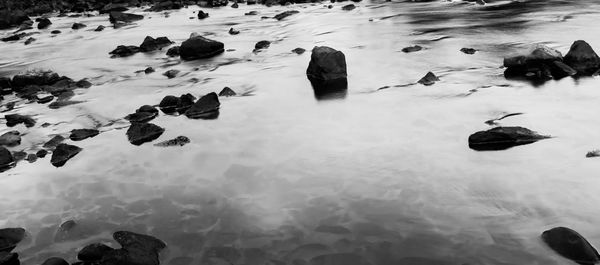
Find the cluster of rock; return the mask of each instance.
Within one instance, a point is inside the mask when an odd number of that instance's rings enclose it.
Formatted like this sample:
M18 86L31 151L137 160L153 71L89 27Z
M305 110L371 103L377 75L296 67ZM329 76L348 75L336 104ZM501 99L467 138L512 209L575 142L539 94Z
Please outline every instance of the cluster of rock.
M564 57L559 51L543 45L536 45L529 54L505 58L504 63L505 70L504 74L506 78L523 78L533 80L545 80L560 79L569 76L588 76L596 74L600 68L600 58L591 47L589 44L582 40L578 40L573 43L568 52Z

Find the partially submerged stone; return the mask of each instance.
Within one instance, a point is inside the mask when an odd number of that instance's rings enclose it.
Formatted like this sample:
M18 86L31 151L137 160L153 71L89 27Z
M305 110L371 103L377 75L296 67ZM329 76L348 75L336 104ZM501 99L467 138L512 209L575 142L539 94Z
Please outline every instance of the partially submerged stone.
M435 84L435 82L440 81L440 80L436 75L431 72L428 72L427 74L418 81L418 83L428 86Z
M257 42L255 45L254 51L263 50L261 49L266 49L270 46L271 42L266 40L264 40Z
M111 57L113 58L118 57L126 57L131 56L139 52L140 52L140 48L136 46L128 45L130 46L120 45L112 51L108 53L112 55Z
M115 12L110 12L109 19L111 23L115 24L119 22L129 23L134 21L141 20L145 17L144 16L135 14L119 12L113 11Z
M193 60L213 57L224 52L224 44L221 42L205 38L196 34L192 34L190 38L182 43L179 49L180 57L184 60Z
M299 13L299 11L295 10L291 10L283 12L279 14L273 17L277 20L281 20L289 16ZM246 15L248 15L247 13Z
M542 135L523 127L498 127L485 131L480 131L471 135L468 140L470 148L479 151L502 150L516 146L530 144L540 140L549 138L551 137Z
M326 46L317 46L313 48L310 61L306 73L308 78L311 83L316 99L333 99L346 97L347 89L347 74L345 56L342 52Z
M70 139L74 141L80 141L89 138L97 136L99 133L99 131L95 129L75 129L71 131Z
M195 119L213 119L219 116L219 112L220 102L219 102L217 94L212 92L203 96L186 111L185 114L188 118Z
M4 229L0 229L0 252L9 252L13 250L17 245L20 242L26 237L25 229L21 228L2 228Z
M156 38L156 39L150 36L147 36L139 47L141 52L149 52L161 49L168 46L172 44L174 42L170 41L167 37L160 37Z
M77 256L78 259L85 262L96 262L101 260L105 255L111 251L115 250L114 249L104 244L99 243L95 243L86 246L82 249L79 252Z
M130 143L134 145L140 145L144 143L152 141L158 138L164 132L164 128L163 128L151 123L132 123L128 130L127 130L126 134Z
M349 11L354 9L357 7L353 4L349 4L344 6L343 5L342 10Z
M177 146L182 146L187 144L190 143L190 139L188 137L184 136L178 136L178 137L158 143L154 144L154 146L164 147Z
M591 265L600 262L600 256L596 250L585 238L575 231L569 228L563 227L557 227L543 232L541 236L543 241L552 249L564 257L583 265Z
M504 74L507 79L518 78L523 78L531 80L543 80L559 79L568 76L576 75L576 71L567 65L563 63L563 57L560 52L544 45L536 45L529 54L505 58L503 63L506 68Z
M473 48L461 48L460 51L466 54L467 54L471 55L476 53L477 50Z
M69 160L78 154L78 153L83 149L77 146L61 143L62 144L58 144L52 154L51 160L51 164L56 167L61 167L65 165L68 160Z
M19 124L23 124L27 127L33 127L36 123L34 119L30 117L25 115L15 114L7 114L9 115L5 115L6 123L7 127L12 127L17 125Z
M405 53L409 53L418 51L422 50L422 47L418 45L414 45L412 46L406 47L401 50L401 51Z

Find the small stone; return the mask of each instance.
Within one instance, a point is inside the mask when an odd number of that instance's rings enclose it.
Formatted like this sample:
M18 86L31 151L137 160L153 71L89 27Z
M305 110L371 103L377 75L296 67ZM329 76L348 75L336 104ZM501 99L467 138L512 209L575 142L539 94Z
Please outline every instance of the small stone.
M221 92L217 95L227 97L232 96L236 96L235 90L234 92L231 88L227 87L226 87L221 90Z
M52 33L51 34L57 35L55 34L59 34L62 32L59 30L54 30L50 32Z
M104 30L105 28L105 26L101 25L100 25L93 31L99 32Z
M218 97L216 93L212 92L202 97L192 106L184 113L188 118L195 119L213 119L218 117L220 104Z
M149 74L155 72L155 69L151 67L147 67L144 71L145 74Z
M39 158L44 158L47 154L49 152L43 149L41 150L40 150L36 152L36 156Z
M66 139L60 135L57 135L55 136L43 145L44 148L53 149L55 148Z
M71 131L70 139L74 141L79 141L94 137L98 135L99 133L99 131L95 129L75 129Z
M302 48L296 48L291 51L299 55L303 54L306 50Z
M85 262L94 262L99 261L108 253L114 249L104 244L99 243L95 243L86 246L82 249L79 252L77 256L78 259Z
M36 154L28 154L26 158L24 159L26 160L30 163L35 163L33 162L37 161L37 157Z
M237 2L236 2L230 6L233 8L238 8L239 7Z
M255 45L254 51L256 51L269 48L271 42L266 40L264 40L257 42Z
M175 57L180 56L180 46L176 46L169 48L166 54L167 56L171 57Z
M159 106L160 110L167 114L171 114L175 112L176 112L177 105L179 101L179 98L175 96L169 95L163 98L159 104Z
M19 124L23 123L27 127L32 127L36 124L35 120L28 116L17 114L7 114L9 115L5 115L6 123L7 127L12 127Z
M5 133L0 136L0 145L4 146L13 147L18 145L21 143L21 139L20 132L18 131L10 131Z
M357 7L353 4L350 4L343 6L342 9L343 10L349 11L354 9Z
M41 29L45 29L49 27L52 23L51 22L48 18L41 18L39 22L37 27L41 30Z
M85 24L81 23L74 23L71 28L75 30L82 29L80 28L88 27Z
M109 53L109 54L113 55L111 56L112 58L119 57L124 57L131 56L139 52L140 52L140 48L136 46L131 46L119 45L119 46Z
M130 143L134 145L140 145L146 142L152 141L158 138L164 132L164 128L163 128L151 123L132 123L127 132L127 136Z
M175 78L178 74L181 71L173 69L171 70L169 70L162 74L165 76L169 78L170 79Z
M433 85L436 81L440 81L440 79L431 72L428 72L425 76L418 81L418 83L428 86Z
M153 145L163 147L178 146L182 146L190 142L190 140L188 137L184 136L179 136L173 139L169 140L167 140Z
M205 11L200 10L198 13L198 19L204 19L209 17L209 14L204 12Z
M477 132L469 136L468 141L470 148L477 151L489 151L502 150L521 145L531 144L540 140L550 138L550 137L539 134L526 128L514 126L516 127L497 127L484 131Z
M15 166L15 160L12 154L9 150L4 147L0 146L0 172L1 172L5 171ZM0 234L0 251L11 251L9 250L4 250L6 247L6 245L2 245L5 243L1 240L2 238Z
M50 102L55 98L53 97L55 96L50 95L40 98L37 99L37 103L41 104L45 104Z
M32 37L28 38L24 43L24 45L28 45L34 42L35 40L36 42L36 39Z
M466 54L467 54L471 55L476 53L477 50L472 48L461 48L460 51Z
M299 11L293 10L289 10L276 15L274 18L277 20L281 20L289 16L299 13Z
M586 154L587 159L588 158L595 157L600 157L600 150L593 150L595 151L591 151Z
M61 167L69 160L78 154L82 149L79 147L72 145L62 143L57 145L55 150L53 151L51 159L51 164L56 167Z
M240 31L233 28L230 28L229 33L231 35L236 35L240 33Z

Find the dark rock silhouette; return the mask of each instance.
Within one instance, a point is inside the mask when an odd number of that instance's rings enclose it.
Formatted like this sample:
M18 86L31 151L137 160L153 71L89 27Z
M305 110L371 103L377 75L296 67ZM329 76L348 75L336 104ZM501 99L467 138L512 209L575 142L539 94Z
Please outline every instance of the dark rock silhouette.
M582 265L590 265L598 263L600 260L600 256L596 250L585 238L575 231L569 228L563 227L557 227L543 232L541 236L543 241L552 249L564 257L572 260Z
M204 19L209 17L209 14L204 12L205 11L200 10L198 13L197 17L199 18L197 19Z
M266 40L264 40L257 42L255 45L254 51L257 51L262 49L266 49L270 47L271 42Z
M59 144L63 142L65 139L64 137L60 135L56 135L43 145L44 148L52 149L56 148Z
M163 75L170 79L174 78L178 75L180 71L178 70L173 69L166 71L167 72L163 73Z
M43 149L38 151L37 151L35 155L39 158L44 158L48 153L49 152Z
M353 4L349 4L344 6L343 5L342 10L349 11L354 9L357 7Z
M117 12L110 12L109 19L111 23L115 24L119 22L129 23L135 21L141 20L145 17L142 15L138 15L129 13Z
M139 52L140 52L140 48L136 46L132 46L118 45L117 48L110 52L112 58L119 57L124 57L131 56Z
M33 127L36 123L34 119L28 116L17 114L7 114L9 115L5 115L6 123L7 127L12 127L22 123L23 124L27 127Z
M21 228L2 228L4 229L0 229L0 252L9 252L13 250L17 245L20 242L25 238L26 232L25 234L25 229Z
M299 13L299 11L295 10L289 10L276 15L273 17L277 20L281 20L292 15Z
M236 35L240 33L240 31L233 28L230 28L229 32L227 32L231 35Z
M74 23L71 28L75 30L81 29L86 27L88 26L82 23Z
M418 81L418 83L428 86L435 84L435 82L440 81L440 80L436 75L431 72L428 72L427 74Z
M160 110L164 112L166 114L172 114L176 112L177 107L179 100L179 98L175 96L169 95L163 98L159 104L159 106Z
M313 48L309 65L306 72L309 80L313 88L315 96L318 99L344 98L347 93L347 74L345 56L342 52L325 46L319 46Z
M101 25L100 25L93 31L99 32L104 30L105 28L105 26Z
M470 148L479 151L504 150L516 146L530 144L540 140L550 138L549 136L544 136L537 133L526 128L520 127L498 127L485 131L480 131L471 135L468 140Z
M69 138L74 141L80 141L89 138L97 136L99 133L99 131L95 129L76 129L72 130Z
M569 52L565 55L564 59L564 63L574 69L580 75L590 75L596 73L600 68L600 58L588 43L582 40L579 40L574 42L570 48Z
M158 143L154 144L154 146L164 147L177 146L182 146L187 144L190 143L190 139L188 137L184 136L178 136L178 137Z
M132 122L147 122L155 118L158 114L158 110L152 106L149 105L145 105L136 110L136 112L128 115L124 118Z
M189 94L184 94L179 97L178 100L176 107L176 111L180 114L182 114L186 112L194 103L196 99L194 96L188 93Z
M409 53L418 51L422 50L422 47L418 45L413 45L415 46L411 46L403 48L401 51L405 53Z
M78 154L82 149L82 148L72 145L61 143L62 144L58 144L52 154L51 160L51 164L56 167L62 167L69 160Z
M179 46L175 46L170 48L169 48L166 54L167 56L171 57L175 57L180 56L180 50L179 52L180 47Z
M156 38L156 39L150 36L147 36L139 47L141 52L149 52L161 49L168 46L172 44L174 42L170 41L167 37L162 37Z
M8 29L23 24L24 22L31 21L31 20L25 13L21 11L5 10L1 10L0 13L0 29Z
M179 50L180 56L183 60L193 60L213 57L224 52L224 45L222 42L211 40L195 34L192 34L188 40L184 41L181 45Z
M227 97L231 96L235 96L236 95L235 91L234 91L230 88L228 87L223 88L221 91L220 91L218 95L221 96Z
M20 132L15 130L16 131L10 131L0 135L0 146L4 146L13 147L18 145L21 143L21 139Z
M52 23L49 18L41 18L38 22L37 28L40 29L45 29L49 27Z
M460 51L466 54L467 54L471 55L476 53L477 50L472 48L461 48Z
M104 244L99 243L95 243L86 246L82 249L79 252L77 256L78 259L85 262L97 262L101 260L103 256L104 256L108 253L114 250L114 249Z
M297 54L299 55L303 54L306 50L302 48L296 48L292 50L292 52Z
M128 130L127 130L126 134L130 143L134 145L140 145L144 143L152 141L158 138L164 132L164 128L163 128L151 123L132 123Z
M188 118L195 119L214 119L218 117L219 113L220 102L219 102L217 94L212 92L203 96L186 111L185 114Z

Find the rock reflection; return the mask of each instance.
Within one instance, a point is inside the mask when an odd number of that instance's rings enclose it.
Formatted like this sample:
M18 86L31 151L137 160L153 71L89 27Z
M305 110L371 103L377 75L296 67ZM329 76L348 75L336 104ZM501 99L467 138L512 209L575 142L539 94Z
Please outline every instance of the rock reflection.
M338 80L328 81L311 80L311 84L313 89L315 98L318 100L329 100L342 99L346 98L348 85L347 83L347 79L336 79Z

